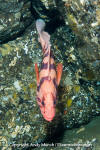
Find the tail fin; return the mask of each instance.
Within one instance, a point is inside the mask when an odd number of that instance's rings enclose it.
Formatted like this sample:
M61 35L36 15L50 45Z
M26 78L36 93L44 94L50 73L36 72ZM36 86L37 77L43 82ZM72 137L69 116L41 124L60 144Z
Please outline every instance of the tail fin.
M41 19L37 19L36 23L36 27L39 35L39 41L41 44L43 51L44 54L46 50L51 48L49 47L51 46L50 43L50 35L46 32L44 30L45 26L45 22Z
M42 30L43 32L45 27L45 22L41 19L37 19L36 22L36 28L39 34L41 34Z

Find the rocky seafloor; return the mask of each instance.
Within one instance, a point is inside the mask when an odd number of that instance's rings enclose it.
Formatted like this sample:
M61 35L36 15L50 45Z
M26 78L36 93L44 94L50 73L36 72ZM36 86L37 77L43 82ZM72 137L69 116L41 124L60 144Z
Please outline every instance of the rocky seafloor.
M74 128L89 122L95 117L100 114L100 38L99 40L100 34L99 30L100 26L100 1L80 0L63 0L59 1L53 0L21 1L19 0L5 1L0 0L0 5L0 146L4 149L12 150L13 149L25 149L35 147L31 144L49 141L54 142L56 138L60 136L65 130ZM34 64L37 63L41 67L42 55L41 47L38 41L38 36L36 31L35 22L36 18L43 18L46 22L46 31L51 34L51 46L55 59L56 64L60 62L63 63L63 73L60 85L58 89L58 102L56 108L56 115L53 121L49 123L43 119L36 101L36 77L34 68ZM26 143L26 145L16 145L19 144L23 144Z
M57 150L100 150L100 116L98 116L89 123L87 125L83 125L78 128L74 128L70 130L66 130L61 137L58 137L58 138L55 143L54 145L54 143L48 144L46 143L38 144L36 149L34 150L54 150L52 149Z

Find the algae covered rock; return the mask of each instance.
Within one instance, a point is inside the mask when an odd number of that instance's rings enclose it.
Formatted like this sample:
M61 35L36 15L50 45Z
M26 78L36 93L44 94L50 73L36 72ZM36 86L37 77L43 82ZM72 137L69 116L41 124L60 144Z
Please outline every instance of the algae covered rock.
M36 79L34 71L34 63L37 62L37 58L39 57L39 52L37 55L37 50L38 52L40 51L37 44L35 39L36 35L34 29L33 31L34 25L33 23L32 25L26 32L22 37L20 37L13 41L1 45L0 50L1 55L0 56L0 94L0 114L1 118L0 121L0 125L1 131L0 138L2 142L0 145L1 147L5 146L5 141L6 143L6 148L7 150L9 146L13 148L17 148L21 149L24 148L24 145L17 146L16 144L27 143L29 144L28 147L31 147L33 142L34 143L41 142L45 137L47 130L46 132L45 125L47 124L42 123L41 113L39 111L38 106L36 100ZM27 148L27 144L25 147ZM35 52L34 50L35 47Z
M2 43L10 40L15 38L23 32L28 25L32 22L33 18L30 10L31 6L31 2L26 0L25 1L23 0L22 1L18 0L19 1L15 0L9 1L10 0L6 1L0 0L0 43Z
M63 124L65 128L71 128L74 126L78 126L84 123L86 123L90 121L93 116L100 114L99 102L100 93L99 95L100 86L99 81L93 81L94 75L91 70L88 69L81 59L79 54L77 51L78 36L76 36L69 26L64 26L59 29L58 28L54 34L53 33L52 39L53 51L56 57L56 62L60 62L59 61L63 63L63 74L61 82L59 89L59 97L58 101L57 110L60 114L63 121ZM58 37L57 39L56 41L56 37Z
M66 15L65 20L66 24L69 24L72 29L77 36L79 36L79 41L81 41L77 43L77 50L79 54L80 58L84 63L88 69L92 71L92 74L94 74L94 78L93 76L92 80L100 80L100 71L99 67L100 63L100 41L99 36L100 38L100 31L99 33L100 27L100 4L98 0L95 1L91 0L78 0L72 1L68 0L64 0L65 4L64 10L66 11Z
M0 143L2 147L6 144L6 150L10 146L11 150L17 147L17 149L29 148L34 147L36 143L40 143L49 139L49 140L53 141L53 137L57 137L63 130L89 122L91 118L99 114L100 114L100 89L99 58L99 27L99 5L97 1L95 1L95 5L93 7L92 2L88 1L82 1L74 0L76 1L63 0L59 2L53 0L49 1L31 1L33 2L27 1L1 1L0 9L1 13L0 22L1 22L0 29L0 39L2 44L0 46L0 117L1 115L0 124L0 141L4 141ZM47 24L46 29L51 35L51 48L53 52L55 59L55 63L63 63L63 73L60 85L58 88L58 100L56 110L56 115L54 119L51 123L46 122L43 118L41 114L38 106L36 100L36 77L34 67L34 63L38 63L39 69L42 61L42 51L38 41L38 38L35 27L35 21L33 21L31 11L32 11L34 18L40 17L45 19ZM11 41L12 38L17 36L21 32L20 36ZM16 144L26 143L26 145L16 145ZM3 19L7 13L6 17L3 21ZM98 21L97 25L94 21ZM29 25L32 21L32 23L29 27ZM27 26L27 28L24 32L24 30ZM65 24L62 23L63 20ZM6 8L7 3L8 7ZM96 13L97 15L95 19Z

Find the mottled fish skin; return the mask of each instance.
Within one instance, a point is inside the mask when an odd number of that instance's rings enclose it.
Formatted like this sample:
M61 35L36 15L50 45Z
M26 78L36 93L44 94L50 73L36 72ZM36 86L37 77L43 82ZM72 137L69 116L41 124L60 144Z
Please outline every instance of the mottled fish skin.
M41 69L42 70L43 69L47 69L48 67L48 62L46 63L42 62Z

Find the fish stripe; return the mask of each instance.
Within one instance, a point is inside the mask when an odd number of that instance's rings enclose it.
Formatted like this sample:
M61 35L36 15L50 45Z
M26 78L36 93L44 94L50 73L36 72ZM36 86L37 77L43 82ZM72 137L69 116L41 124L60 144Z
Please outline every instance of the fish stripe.
M56 70L56 68L54 64L55 63L51 64L50 65L50 69L52 69Z
M41 86L44 81L43 77L40 81L40 83L38 87L37 86L37 91L39 91Z
M39 86L37 88L38 93L39 91L41 87L41 86L45 80L48 80L48 76L41 78Z
M43 62L41 66L41 69L47 69L48 67L48 62L46 63Z
M56 80L54 77L53 82L56 89L57 89L57 85Z
M43 56L46 57L49 55L49 51Z
M54 56L51 50L50 54L50 58L53 58L54 60ZM44 53L44 58L48 56L49 55L49 51L47 51L45 55Z

